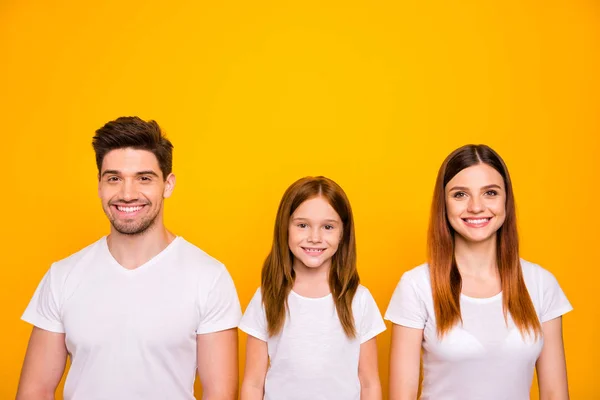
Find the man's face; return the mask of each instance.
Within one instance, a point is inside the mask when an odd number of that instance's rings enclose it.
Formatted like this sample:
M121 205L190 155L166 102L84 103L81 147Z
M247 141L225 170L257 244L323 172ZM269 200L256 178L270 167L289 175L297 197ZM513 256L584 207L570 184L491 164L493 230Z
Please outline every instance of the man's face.
M105 156L102 163L99 180L98 191L104 211L111 223L114 230L122 234L134 235L143 233L158 223L162 224L162 211L163 199L171 196L175 182L175 176L171 174L164 179L156 157L152 152L129 148L111 150Z

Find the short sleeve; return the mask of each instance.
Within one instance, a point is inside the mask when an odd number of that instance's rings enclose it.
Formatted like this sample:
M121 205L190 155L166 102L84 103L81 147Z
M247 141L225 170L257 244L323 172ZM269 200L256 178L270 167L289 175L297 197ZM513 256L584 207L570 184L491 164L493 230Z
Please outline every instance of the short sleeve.
M423 301L419 296L415 286L415 283L411 276L410 271L402 276L392 296L385 315L386 319L396 324L411 328L420 329L424 329L427 318L427 313L425 305Z
M266 342L268 338L268 334L266 316L262 302L262 298L260 289L258 289L248 305L239 325L239 329L248 334L258 339Z
M215 280L207 297L199 293L199 297L204 298L205 304L199 304L199 309L200 321L196 331L197 334L203 334L216 332L237 327L241 316L241 310L239 301L234 283L230 275L224 267Z
M546 270L543 270L544 274L541 274L542 282L542 304L540 318L541 322L543 323L563 315L572 310L573 308L562 290L553 274Z
M23 320L41 329L57 333L64 333L64 328L61 317L61 308L60 303L61 295L59 282L52 278L53 270L51 267L42 279L22 317Z
M371 339L386 330L386 327L380 312L376 303L370 292L366 289L363 297L362 312L363 310L359 328L359 338L361 344Z

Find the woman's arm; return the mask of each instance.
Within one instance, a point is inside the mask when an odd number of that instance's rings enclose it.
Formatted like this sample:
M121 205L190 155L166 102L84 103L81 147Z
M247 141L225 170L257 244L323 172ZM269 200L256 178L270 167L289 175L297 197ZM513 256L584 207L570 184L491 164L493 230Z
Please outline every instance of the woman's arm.
M419 384L421 347L423 339L423 329L410 328L395 324L393 324L390 357L390 400L415 400L417 396Z
M544 343L541 354L537 361L536 365L540 395L540 400L569 400L565 355L562 333L562 316L543 323L542 327L544 338Z

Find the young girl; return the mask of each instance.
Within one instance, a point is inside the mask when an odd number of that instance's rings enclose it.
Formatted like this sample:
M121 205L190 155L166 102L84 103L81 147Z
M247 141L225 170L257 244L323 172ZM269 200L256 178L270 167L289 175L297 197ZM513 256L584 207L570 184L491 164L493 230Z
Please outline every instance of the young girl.
M381 388L378 374L376 336L386 329L375 301L368 290L360 285L357 271L354 226L350 204L343 190L332 180L322 177L306 177L292 184L283 195L277 214L272 248L263 266L261 285L248 306L239 326L248 336L246 352L246 365L241 394L242 400L308 400L354 400L381 399Z
M539 266L519 258L513 191L508 171L500 156L486 145L467 145L456 150L448 156L439 170L433 198L428 241L429 263L406 272L402 277L392 297L385 318L393 322L390 375L390 400L416 399L419 383L420 355L423 348L423 380L421 400L529 400L534 365L537 369L541 399L567 400L568 394L561 317L572 308L553 275Z

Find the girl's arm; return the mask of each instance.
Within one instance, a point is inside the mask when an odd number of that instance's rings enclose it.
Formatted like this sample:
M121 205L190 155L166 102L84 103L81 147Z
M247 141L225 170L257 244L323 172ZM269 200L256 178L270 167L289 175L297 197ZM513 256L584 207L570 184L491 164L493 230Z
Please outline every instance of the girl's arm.
M415 400L417 396L419 384L420 364L421 349L423 338L423 329L410 328L395 324L393 324L390 357L390 400Z
M246 358L244 375L241 390L241 400L263 400L264 394L264 386L268 365L268 358L267 343L248 334L246 345Z
M540 395L540 400L569 400L565 356L562 333L562 316L543 323L542 327L544 338L544 343L541 354L537 361L536 365Z
M361 391L360 400L382 400L382 393L378 368L378 352L377 348L376 337L373 338L361 344L360 349L358 372L359 379L361 387Z

